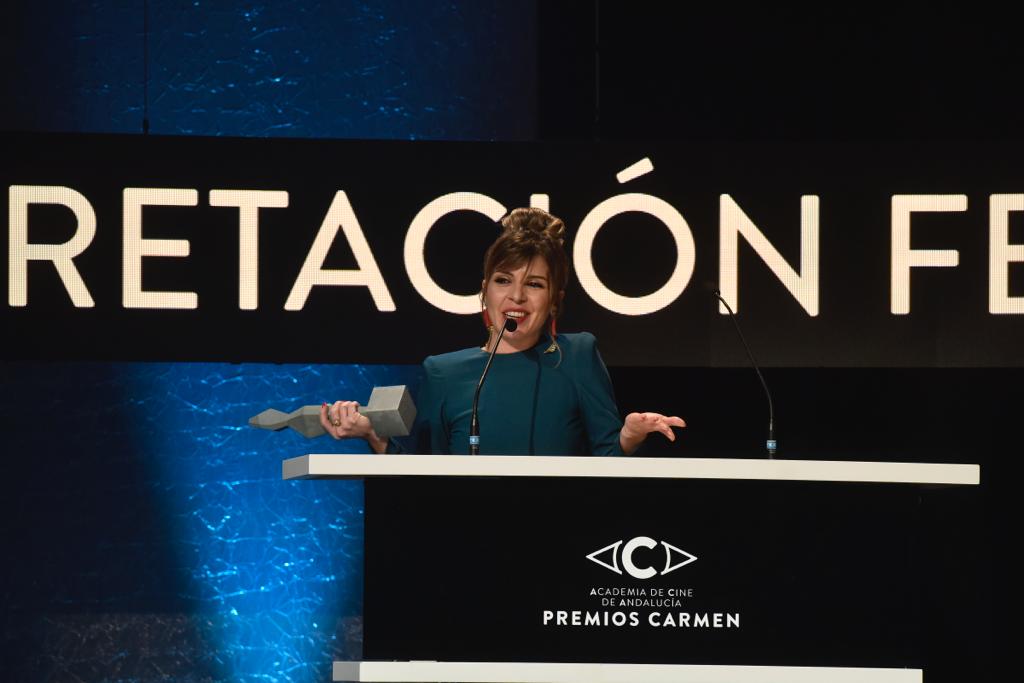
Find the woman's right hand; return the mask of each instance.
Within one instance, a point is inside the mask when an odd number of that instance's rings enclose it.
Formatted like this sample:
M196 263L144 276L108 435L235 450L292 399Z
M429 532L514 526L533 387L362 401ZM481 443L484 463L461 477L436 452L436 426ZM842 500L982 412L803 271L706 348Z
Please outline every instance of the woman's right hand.
M354 401L337 401L330 405L323 403L320 412L320 422L327 433L335 439L352 438L364 438L376 453L384 453L387 447L387 439L379 437L374 430L370 421L367 417L359 412L359 403Z

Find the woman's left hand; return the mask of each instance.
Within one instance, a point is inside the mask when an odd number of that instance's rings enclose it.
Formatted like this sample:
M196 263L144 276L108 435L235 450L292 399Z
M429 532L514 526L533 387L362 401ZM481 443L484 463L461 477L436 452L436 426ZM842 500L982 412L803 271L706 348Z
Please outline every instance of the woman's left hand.
M622 429L620 433L620 444L627 455L635 451L645 439L649 433L657 431L663 434L671 441L676 440L672 427L682 428L686 426L685 421L678 416L666 416L656 413L647 412L641 413L634 412L627 415Z

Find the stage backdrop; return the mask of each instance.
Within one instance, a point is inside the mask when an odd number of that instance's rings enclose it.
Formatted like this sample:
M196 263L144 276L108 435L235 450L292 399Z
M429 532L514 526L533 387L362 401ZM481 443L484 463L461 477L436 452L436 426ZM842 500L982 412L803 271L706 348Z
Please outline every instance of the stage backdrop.
M733 366L747 363L715 288L734 308L762 363L771 366L1019 367L1024 360L1024 178L1020 144L718 144L712 143L560 144L309 141L62 135L7 135L0 139L7 233L2 323L20 332L8 342L14 358L270 361L406 363L483 338L478 314L482 253L497 234L496 221L513 207L533 204L565 218L573 271L561 329L594 331L608 363L620 366ZM60 340L68 333L77 335L74 346Z
M370 142L6 134L0 138L7 239L0 241L5 390L0 408L11 467L2 499L4 519L15 520L4 547L18 551L2 572L7 677L142 680L157 670L196 680L317 680L333 658L359 657L363 537L361 484L280 482L280 460L303 453L365 450L365 444L260 432L245 425L256 412L343 398L365 401L373 385L417 384L422 357L482 342L478 298L482 252L497 233L496 220L515 205L544 206L566 219L573 272L562 329L594 331L609 363L621 409L682 414L690 424L675 443L652 438L648 455L761 457L767 420L765 400L730 323L711 293L717 287L732 305L775 390L782 457L981 462L983 504L953 502L929 513L929 551L956 571L925 587L938 616L925 636L926 669L940 681L976 677L992 662L995 603L1002 598L997 548L1007 547L1014 422L1022 336L1024 182L1012 163L1021 150L1013 145L581 144Z

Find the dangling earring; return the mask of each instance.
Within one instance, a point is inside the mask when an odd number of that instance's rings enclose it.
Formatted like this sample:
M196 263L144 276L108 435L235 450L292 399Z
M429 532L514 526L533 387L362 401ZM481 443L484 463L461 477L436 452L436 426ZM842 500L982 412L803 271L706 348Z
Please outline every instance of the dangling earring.
M555 313L553 310L550 316L550 330L551 344L545 351L545 353L552 353L558 349L557 340L556 342L557 334Z
M489 333L494 331L494 327L492 322L490 319L488 310L486 308L482 308L482 314L483 324Z

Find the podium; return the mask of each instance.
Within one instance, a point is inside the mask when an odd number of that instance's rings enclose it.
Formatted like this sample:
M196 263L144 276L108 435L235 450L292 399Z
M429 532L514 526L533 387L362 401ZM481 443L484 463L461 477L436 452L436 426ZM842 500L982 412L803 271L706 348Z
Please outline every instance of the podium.
M364 662L334 662L334 681L653 681L921 681L926 629L923 586L929 573L951 571L931 561L921 510L926 498L978 485L981 471L977 465L779 460L509 456L309 455L283 462L283 478L365 479Z

